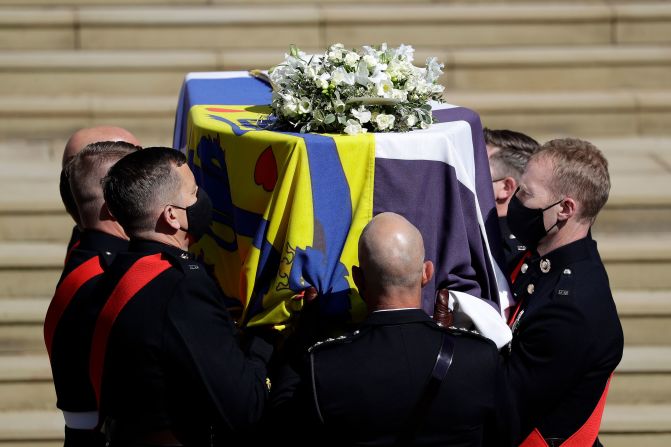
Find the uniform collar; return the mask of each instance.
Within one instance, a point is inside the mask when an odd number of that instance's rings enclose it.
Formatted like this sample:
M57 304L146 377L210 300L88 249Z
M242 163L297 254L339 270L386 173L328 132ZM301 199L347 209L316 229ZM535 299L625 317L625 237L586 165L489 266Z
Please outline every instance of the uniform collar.
M131 252L147 254L162 253L181 262L185 261L189 261L193 259L193 255L190 253L179 248L161 242L142 239L131 239L129 246L129 251Z
M578 240L558 248L543 256L536 255L527 262L533 269L541 271L543 273L547 273L555 269L562 269L569 265L590 257L596 245L595 241L589 235L584 238Z
M113 260L117 253L124 251L128 249L129 243L127 240L96 230L85 230L80 233L80 242L76 249L98 252L108 264Z
M363 323L363 325L382 325L397 324L421 322L429 322L434 321L421 309L401 309L381 312L372 312Z

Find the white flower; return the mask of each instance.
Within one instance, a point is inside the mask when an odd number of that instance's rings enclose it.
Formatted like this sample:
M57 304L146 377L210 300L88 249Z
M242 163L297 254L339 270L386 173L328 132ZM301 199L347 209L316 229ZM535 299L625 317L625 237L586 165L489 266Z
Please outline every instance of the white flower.
M403 90L399 89L392 89L391 96L392 99L394 99L402 101L407 101L407 92Z
M401 44L394 52L394 57L404 60L411 63L414 59L414 49L412 46Z
M358 109L352 109L351 112L354 117L362 124L364 124L370 122L371 118L371 112L366 109L362 104Z
M341 84L354 85L357 76L353 73L348 73L345 69L341 67L337 67L331 74L331 81L335 86L339 86Z
M285 101L281 109L283 114L287 116L292 117L296 115L298 110L298 102L296 101L292 98L288 99L290 100L285 100Z
M375 122L379 130L383 130L390 129L393 127L395 119L394 115L380 113L375 118Z
M376 83L376 92L378 96L386 98L391 98L394 90L393 83L387 79L383 79Z
M329 51L328 54L328 58L330 61L337 62L341 61L343 57L342 51L338 49L334 49L336 50Z
M322 89L327 89L329 86L330 74L328 73L324 73L314 80L317 86Z
M442 73L442 69L444 65L439 63L435 57L427 59L426 64L427 68L426 79L429 82L435 82Z
M349 52L344 56L344 61L346 65L352 67L356 67L357 63L360 59L360 57L357 53L353 52Z
M372 129L385 132L430 126L432 120L426 106L440 100L444 87L436 82L444 67L434 58L427 59L426 67L413 66L414 50L411 46L403 45L393 48L383 44L378 47L367 46L356 50L348 50L341 44L334 44L321 54L307 55L293 45L283 62L268 71L274 87L271 104L279 125L285 125L303 132L319 132L344 131L350 134L359 134ZM380 97L394 101L379 101ZM376 101L385 105L373 105ZM378 98L369 101L366 97Z
M369 73L367 65L365 61L360 61L358 65L357 70L355 77L356 83L360 85L367 86L371 82L369 78Z
M345 128L344 127L344 132L348 134L349 135L356 135L362 133L366 133L368 129L362 128L362 127L360 123L355 120L351 119L349 119Z
M368 68L372 68L376 66L378 63L378 59L376 55L369 54L365 54L362 59L366 64Z
M417 122L417 117L414 115L408 115L406 118L406 124L410 127L414 127Z
M312 110L312 105L310 99L306 97L301 97L301 99L298 105L298 109L299 113L304 114L310 113Z
M335 112L339 114L344 112L346 107L345 103L343 101L339 100L335 100L334 102L333 100L333 107L335 111Z

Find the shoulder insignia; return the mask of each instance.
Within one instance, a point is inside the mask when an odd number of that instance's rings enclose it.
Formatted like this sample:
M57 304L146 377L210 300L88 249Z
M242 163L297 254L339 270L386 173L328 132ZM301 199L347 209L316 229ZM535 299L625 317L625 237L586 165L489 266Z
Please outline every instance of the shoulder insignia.
M357 330L352 333L322 340L318 341L310 347L308 349L308 353L312 353L316 349L323 346L331 345L339 343L347 342L351 340L361 332Z
M462 328L460 327L450 326L446 328L451 332L455 332L458 334L464 334L481 338L487 338L478 332L479 331L468 329Z

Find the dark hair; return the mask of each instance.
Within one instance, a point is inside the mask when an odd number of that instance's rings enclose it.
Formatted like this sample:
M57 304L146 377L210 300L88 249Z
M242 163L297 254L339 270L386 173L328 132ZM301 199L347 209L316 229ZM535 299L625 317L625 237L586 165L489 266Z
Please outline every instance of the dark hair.
M159 212L158 208L168 204L179 191L181 180L175 168L183 165L186 161L184 154L174 149L163 147L151 147L131 154L118 161L109 171L103 182L104 198L111 213L118 221L130 237L144 231L154 230Z
M490 156L490 163L495 177L502 177L509 176L514 178L518 183L522 174L531 155L537 151L540 146L538 142L532 138L524 134L506 129L496 130L485 128L483 129L486 144L500 149Z

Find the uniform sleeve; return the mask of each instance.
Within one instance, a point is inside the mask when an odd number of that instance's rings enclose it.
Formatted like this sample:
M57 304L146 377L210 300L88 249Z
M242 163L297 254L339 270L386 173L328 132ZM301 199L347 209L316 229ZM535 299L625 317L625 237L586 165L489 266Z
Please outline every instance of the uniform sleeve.
M513 403L521 414L531 415L538 408L559 398L570 390L581 372L590 347L588 342L590 329L584 316L568 303L558 303L546 307L534 314L532 319L527 322L523 322L513 341L511 353L504 366L504 376L512 394Z
M233 431L242 430L250 427L261 419L268 392L266 382L266 365L272 353L272 347L260 339L254 339L246 353L241 349L235 329L230 316L218 294L213 293L213 290L202 285L200 281L182 281L168 307L167 314L167 338L183 367L192 372L192 376L202 381L203 387L219 419Z
M494 388L492 395L492 409L485 422L483 445L487 446L508 447L512 447L516 439L519 425L518 415L512 406L511 393L510 387L506 386L503 368L503 358L495 352L494 366L493 370L494 374L490 383L492 383Z

